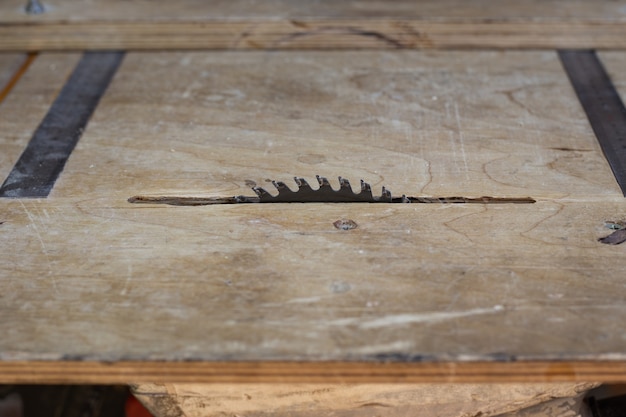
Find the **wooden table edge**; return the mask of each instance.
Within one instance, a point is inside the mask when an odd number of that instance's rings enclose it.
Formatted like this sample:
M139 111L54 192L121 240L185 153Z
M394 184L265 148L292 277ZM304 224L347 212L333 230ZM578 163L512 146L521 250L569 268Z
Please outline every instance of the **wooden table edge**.
M69 383L73 384L86 383L104 384L131 383L352 383L482 383L528 382L532 383L582 381L599 381L607 383L626 382L626 360L538 361L482 361L460 362L421 362L411 363L389 362L310 362L264 361L230 362L180 361L121 361L111 362L71 361L0 361L0 383L33 383L46 384Z

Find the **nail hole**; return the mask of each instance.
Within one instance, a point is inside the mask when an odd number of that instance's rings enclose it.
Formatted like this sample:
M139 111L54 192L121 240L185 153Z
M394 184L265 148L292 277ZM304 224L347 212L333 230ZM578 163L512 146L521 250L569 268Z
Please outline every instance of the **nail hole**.
M350 219L342 219L338 220L333 223L334 227L340 230L349 230L357 228L358 226L356 222Z

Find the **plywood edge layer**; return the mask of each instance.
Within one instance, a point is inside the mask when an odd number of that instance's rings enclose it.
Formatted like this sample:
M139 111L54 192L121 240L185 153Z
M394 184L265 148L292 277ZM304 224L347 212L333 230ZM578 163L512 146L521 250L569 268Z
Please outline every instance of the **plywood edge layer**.
M468 362L406 363L322 362L183 362L136 361L113 362L78 361L17 361L19 362L0 362L0 383L132 383L153 382L176 383L373 383L461 383L504 382L556 382L581 381L626 382L626 361L574 361Z
M518 20L434 21L419 19L382 19L305 19L225 21L92 21L68 22L0 22L0 51L26 51L99 49L112 50L118 49L133 50L178 49L194 50L201 49L386 49L487 48L547 49L562 48L624 49L626 34L626 25L619 21Z

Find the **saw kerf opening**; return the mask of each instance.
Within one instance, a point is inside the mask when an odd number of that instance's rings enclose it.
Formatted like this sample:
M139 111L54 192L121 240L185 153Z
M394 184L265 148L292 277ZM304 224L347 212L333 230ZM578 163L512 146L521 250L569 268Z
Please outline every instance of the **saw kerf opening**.
M459 196L447 197L416 197L403 195L399 197L393 197L390 191L383 186L381 196L374 196L370 185L362 180L360 193L354 193L348 180L339 176L340 189L334 190L326 177L316 176L320 188L313 189L304 178L297 177L293 178L297 186L297 191L291 190L284 182L272 181L273 186L278 190L278 195L273 195L263 188L254 186L250 188L256 193L256 197L247 196L219 197L167 196L134 196L128 199L128 203L163 204L178 206L199 206L221 204L276 203L405 203L440 204L466 204L470 203L487 204L531 204L537 201L531 197L492 197L488 196L476 197L463 197Z

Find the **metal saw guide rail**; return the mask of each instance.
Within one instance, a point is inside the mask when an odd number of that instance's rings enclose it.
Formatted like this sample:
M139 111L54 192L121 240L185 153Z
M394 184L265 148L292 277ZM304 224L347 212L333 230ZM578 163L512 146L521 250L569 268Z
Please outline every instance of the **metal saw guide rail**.
M467 203L478 203L482 204L495 203L530 204L537 202L529 197L473 197L416 197L403 195L399 197L393 197L390 190L383 186L381 196L374 196L370 185L361 179L359 193L354 193L348 179L339 177L340 189L334 190L326 177L316 176L319 185L319 189L313 189L305 179L300 177L293 177L298 189L294 191L281 181L271 181L278 192L277 196L273 195L263 188L255 186L251 187L257 196L209 197L165 196L147 196L137 195L128 199L128 203L163 204L181 206L196 206L222 204L270 203L440 203L444 204Z

